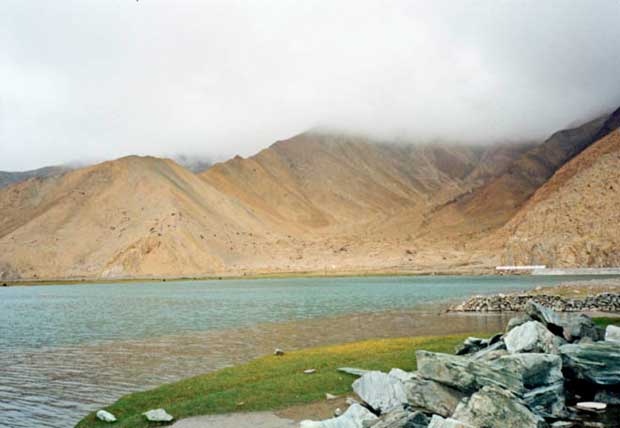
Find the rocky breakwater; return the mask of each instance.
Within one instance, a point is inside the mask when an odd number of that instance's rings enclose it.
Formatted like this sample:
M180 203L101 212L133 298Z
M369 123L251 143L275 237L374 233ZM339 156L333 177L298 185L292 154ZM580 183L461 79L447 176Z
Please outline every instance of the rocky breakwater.
M618 328L609 326L607 332L596 326L585 314L561 318L551 309L531 301L524 306L526 314L510 321L506 331L489 339L469 338L456 351L456 355L417 351L417 372L393 369L388 373L347 368L341 370L359 377L353 384L353 390L363 402L352 404L341 416L321 421L302 421L301 428L541 428L578 427L620 427L620 338Z
M528 302L533 301L544 306L549 307L558 312L620 312L620 293L615 293L607 292L581 298L569 298L557 295L537 294L538 295L524 294L502 294L486 296L475 296L458 305L452 306L449 310L453 312L523 312Z

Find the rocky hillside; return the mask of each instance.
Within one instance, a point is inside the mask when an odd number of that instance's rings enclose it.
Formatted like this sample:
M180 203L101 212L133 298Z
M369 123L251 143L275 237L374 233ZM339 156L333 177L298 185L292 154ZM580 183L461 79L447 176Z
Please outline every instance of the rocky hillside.
M236 157L197 174L170 160L132 156L40 179L22 181L0 190L0 278L63 278L168 277L273 272L452 271L483 271L499 264L503 246L508 240L506 259L516 263L535 261L558 265L596 265L617 264L614 247L619 238L612 229L618 218L612 209L617 202L617 131L585 150L597 138L615 127L616 114L555 134L542 144L479 146L447 145L410 145L373 141L355 136L310 132L277 143L249 158Z
M603 267L620 265L620 210L620 131L616 130L600 140L565 165L547 182L538 190L528 202L507 225L504 232L508 235L504 260L510 264L543 264L560 267L579 266Z
M51 166L28 171L12 172L4 171L0 171L0 188L33 178L46 178L60 175L70 170L71 168L63 166Z

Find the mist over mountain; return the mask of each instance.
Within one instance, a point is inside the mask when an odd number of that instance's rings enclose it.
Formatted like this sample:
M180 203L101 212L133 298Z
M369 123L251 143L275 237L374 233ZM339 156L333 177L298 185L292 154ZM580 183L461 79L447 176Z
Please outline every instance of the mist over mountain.
M390 141L489 144L510 141L541 141L553 132L601 116L620 104L620 89L616 81L620 71L620 4L614 0L592 2L565 0L504 2L404 1L284 2L272 0L245 2L188 0L180 4L163 0L30 2L7 0L0 3L0 51L0 170L26 170L81 159L113 159L130 154L164 156L174 153L189 153L216 159L252 155L274 141L289 138L316 127L361 134L375 139Z

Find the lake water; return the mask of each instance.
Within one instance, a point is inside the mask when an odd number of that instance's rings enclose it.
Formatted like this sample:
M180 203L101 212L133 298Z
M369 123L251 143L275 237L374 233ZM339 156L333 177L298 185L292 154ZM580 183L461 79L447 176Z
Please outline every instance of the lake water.
M466 277L429 276L417 277L311 278L64 285L29 287L0 287L0 428L71 427L85 414L128 393L245 361L280 347L288 350L376 337L392 337L477 331L490 332L502 329L507 315L464 315L440 313L441 305L477 294L513 291L580 279L576 277Z

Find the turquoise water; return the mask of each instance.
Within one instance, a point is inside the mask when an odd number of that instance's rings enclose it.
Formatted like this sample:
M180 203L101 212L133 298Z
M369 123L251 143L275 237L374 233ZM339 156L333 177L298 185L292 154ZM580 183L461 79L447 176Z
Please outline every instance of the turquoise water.
M86 413L127 393L242 361L270 351L274 345L284 344L287 349L378 336L425 334L437 331L495 330L502 327L503 318L469 316L460 318L424 313L430 305L463 299L474 294L505 292L579 279L572 277L465 277L430 276L422 277L315 278L60 285L33 287L0 287L0 427L70 427ZM377 315L388 311L409 313Z

